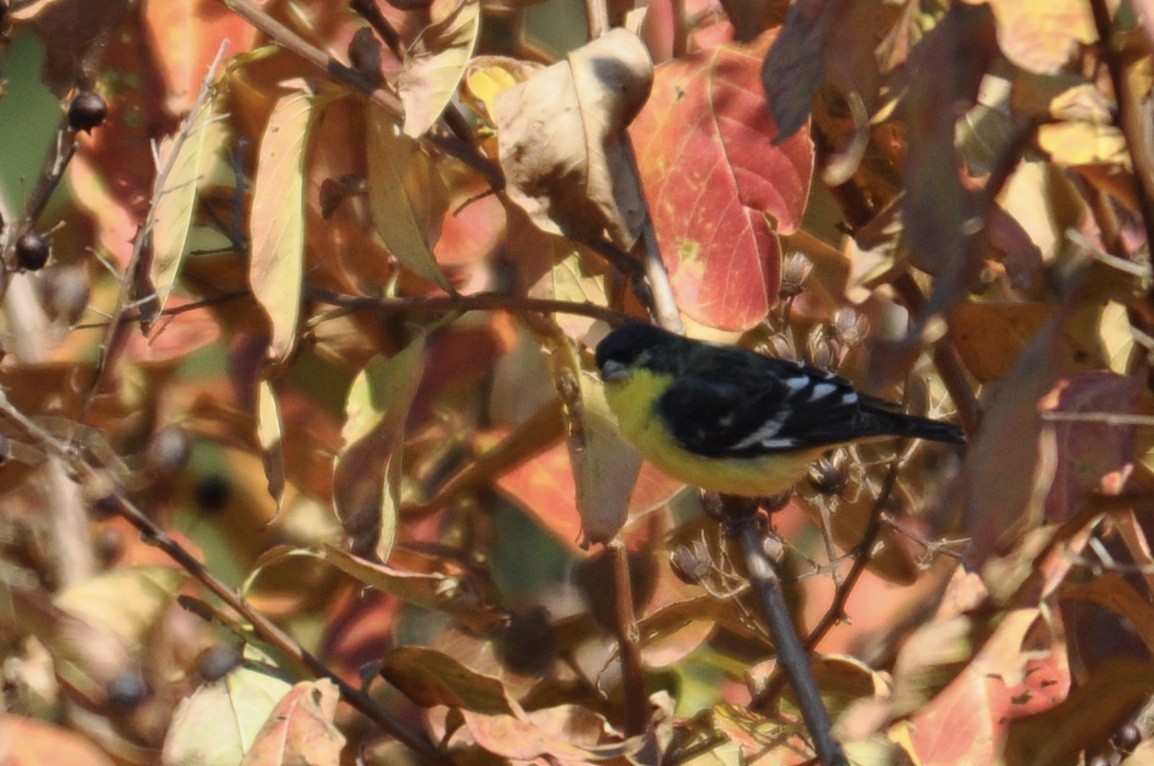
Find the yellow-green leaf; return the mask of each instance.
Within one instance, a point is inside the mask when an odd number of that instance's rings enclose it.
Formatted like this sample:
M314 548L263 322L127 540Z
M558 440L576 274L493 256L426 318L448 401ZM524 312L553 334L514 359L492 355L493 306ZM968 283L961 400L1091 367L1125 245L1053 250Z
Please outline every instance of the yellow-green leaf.
M149 269L149 280L156 294L156 312L163 310L183 264L201 180L217 149L227 140L228 132L224 122L216 118L213 99L206 99L186 119L175 133L162 141L159 148L159 163L162 170L167 168L163 186L155 202L151 233L153 255Z
M451 292L452 287L434 259L432 247L440 235L441 224L448 207L448 193L431 159L423 153L413 139L398 132L397 128L381 110L370 106L367 111L367 156L370 206L377 233L391 254L404 266L420 276Z
M222 680L202 685L177 707L168 729L161 756L163 766L183 766L188 763L203 766L236 766L250 748L276 705L293 688L273 670L251 662L237 667Z
M279 99L273 110L261 141L254 183L250 222L251 242L250 282L254 295L268 316L272 327L269 356L278 361L285 359L293 349L300 310L304 254L304 161L310 124L314 113L313 94L295 89Z
M278 401L274 390L268 381L261 379L258 386L257 435L260 443L269 494L275 500L278 514L283 504L285 484L285 466L284 462L282 420Z
M109 629L117 634L133 650L139 650L145 637L173 602L174 594L187 577L182 571L168 567L153 566L149 567L127 567L110 570L73 586L56 597L55 602L58 607L93 624Z

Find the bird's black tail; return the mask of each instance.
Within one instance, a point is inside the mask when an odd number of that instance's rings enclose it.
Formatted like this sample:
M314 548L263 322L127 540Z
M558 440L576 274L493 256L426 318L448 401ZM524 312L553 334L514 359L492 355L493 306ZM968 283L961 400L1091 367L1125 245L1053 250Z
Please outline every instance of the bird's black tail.
M879 419L882 432L891 435L912 438L917 438L952 444L965 444L965 438L961 427L955 424L889 410L880 408L870 408L870 413Z

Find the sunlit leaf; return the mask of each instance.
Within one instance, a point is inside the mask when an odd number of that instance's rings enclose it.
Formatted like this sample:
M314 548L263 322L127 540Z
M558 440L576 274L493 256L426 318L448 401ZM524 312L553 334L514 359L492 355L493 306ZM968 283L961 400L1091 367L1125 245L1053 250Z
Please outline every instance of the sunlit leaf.
M370 106L367 111L367 148L369 198L376 231L392 255L407 269L451 292L453 288L433 257L432 248L439 236L442 221L448 205L448 194L435 165L412 138L399 133L396 125L379 109Z
M462 90L462 98L473 110L483 117L491 124L495 124L494 113L494 100L498 94L528 79L543 68L540 64L502 56L483 55L474 57L466 66Z
M345 738L333 723L340 696L336 685L327 678L314 681L302 681L293 686L277 704L239 766L258 766L297 763L313 766L338 766Z
M201 177L212 156L228 137L225 123L215 117L215 100L210 98L205 100L199 109L188 116L176 133L164 139L159 146L159 168L169 168L163 188L155 203L151 236L153 253L148 279L156 293L155 313L163 310L179 274L187 251L188 239L199 194Z
M166 735L161 756L162 766L184 766L189 763L204 766L236 766L252 746L276 705L293 687L267 666L244 662L221 680L204 684L183 700L176 709Z
M56 605L92 623L113 630L130 646L139 649L148 633L174 601L175 593L187 576L180 570L169 567L123 567L107 571L73 586L55 598Z
M480 0L448 0L453 3L449 12L421 31L406 53L404 66L397 82L398 93L404 106L405 117L403 131L407 136L415 138L423 134L436 122L456 91L477 41L480 15ZM448 3L434 3L434 16L439 7Z
M262 137L255 175L250 220L251 249L250 282L254 295L268 317L272 328L269 356L275 360L284 360L292 351L295 343L303 285L305 200L304 195L304 163L311 123L315 116L313 94L303 90L293 90L277 101Z
M550 66L529 79L494 96L492 115L497 122L501 164L507 178L509 198L527 212L537 226L545 231L585 240L600 237L605 231L622 248L630 248L639 236L645 210L630 151L623 140L626 128L648 96L652 79L652 66L643 44L631 32L618 28L568 55L567 60Z
M998 40L1000 48L1011 61L1029 71L1054 74L1069 61L1081 45L1090 44L1097 40L1090 4L1081 0L992 0L991 4L998 26Z
M268 381L263 379L258 382L257 435L262 451L262 457L268 484L269 495L274 499L278 513L284 500L285 480L285 469L283 445L283 429L279 404L275 391Z

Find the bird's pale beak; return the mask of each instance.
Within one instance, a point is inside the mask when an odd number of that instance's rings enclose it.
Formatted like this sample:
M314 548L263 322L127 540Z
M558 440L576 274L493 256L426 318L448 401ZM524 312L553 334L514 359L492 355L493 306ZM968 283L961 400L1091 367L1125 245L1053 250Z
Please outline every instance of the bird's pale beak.
M613 382L622 381L628 378L630 373L630 368L623 363L612 360L606 360L601 367L601 377L604 382Z

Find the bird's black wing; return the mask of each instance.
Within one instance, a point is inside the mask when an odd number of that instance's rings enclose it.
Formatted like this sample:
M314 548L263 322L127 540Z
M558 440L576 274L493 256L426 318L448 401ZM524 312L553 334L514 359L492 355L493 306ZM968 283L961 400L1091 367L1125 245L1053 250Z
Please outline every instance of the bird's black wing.
M794 361L773 359L742 350L710 348L704 356L695 358L692 374L678 376L657 403L659 412L681 447L701 455L744 457L836 444L884 432L876 418L862 407L863 398L846 379Z

